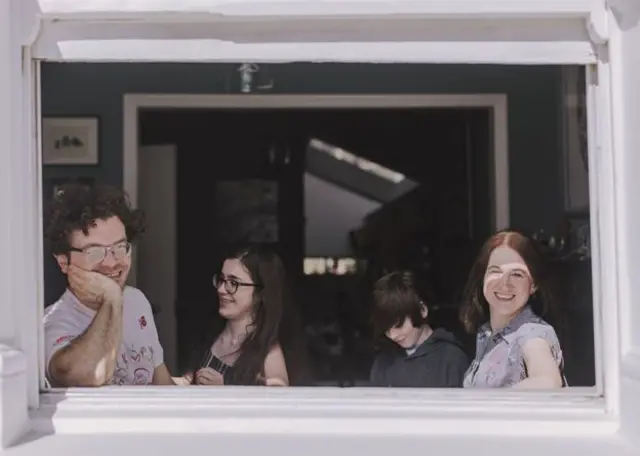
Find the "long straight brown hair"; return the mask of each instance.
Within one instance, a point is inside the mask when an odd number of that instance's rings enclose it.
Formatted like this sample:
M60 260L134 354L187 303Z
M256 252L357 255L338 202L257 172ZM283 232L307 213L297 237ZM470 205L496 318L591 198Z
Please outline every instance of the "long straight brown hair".
M533 296L529 298L528 302L535 314L542 318L554 318L553 311L553 294L548 273L549 269L545 258L536 242L527 236L517 231L505 230L493 235L484 243L476 260L472 267L463 292L463 301L460 312L460 317L465 329L470 333L475 334L483 324L489 320L489 306L483 292L484 278L491 254L497 247L504 246L510 247L520 255L526 264L531 274L536 290Z
M302 351L304 347L298 313L293 301L284 266L279 256L268 248L260 245L250 245L228 256L227 259L238 259L249 274L253 283L260 285L254 288L253 303L253 321L247 336L239 349L240 354L229 373L229 378L225 378L230 384L243 385L251 385L260 384L260 378L264 378L264 364L269 351L278 343L283 351L291 386L302 382L304 357Z

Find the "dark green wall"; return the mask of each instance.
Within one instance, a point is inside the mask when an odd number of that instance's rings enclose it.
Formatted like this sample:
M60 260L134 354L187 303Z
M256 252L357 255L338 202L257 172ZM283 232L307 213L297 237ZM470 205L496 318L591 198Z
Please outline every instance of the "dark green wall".
M442 65L334 64L305 64L264 65L275 84L271 93L303 94L308 93L326 94L337 93L365 94L372 93L503 93L508 94L511 216L512 225L530 230L538 228L554 231L563 209L563 195L560 122L561 68L556 66ZM43 173L45 191L49 192L47 180L56 177L88 176L118 185L122 185L122 103L124 93L239 93L239 76L236 65L218 64L111 63L97 64L67 63L44 63L42 67L42 115L98 116L100 123L100 165L96 167L46 167Z

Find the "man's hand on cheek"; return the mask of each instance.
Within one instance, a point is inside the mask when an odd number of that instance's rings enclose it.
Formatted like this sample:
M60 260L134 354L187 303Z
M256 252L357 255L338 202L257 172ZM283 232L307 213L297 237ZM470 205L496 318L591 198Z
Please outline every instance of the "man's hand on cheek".
M122 289L118 283L112 279L100 273L93 271L88 271L73 264L69 266L67 275L70 287L80 301L100 306L106 299L116 299L120 297L122 293Z

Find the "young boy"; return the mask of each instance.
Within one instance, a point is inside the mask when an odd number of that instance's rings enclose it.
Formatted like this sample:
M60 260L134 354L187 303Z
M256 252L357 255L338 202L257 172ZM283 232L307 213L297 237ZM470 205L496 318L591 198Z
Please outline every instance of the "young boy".
M393 272L379 279L374 286L374 296L373 321L377 335L384 335L395 344L379 353L374 362L370 374L370 382L372 386L383 387L462 387L464 374L469 365L468 359L461 345L452 334L443 329L432 329L427 322L428 309L416 286L414 276L408 272Z

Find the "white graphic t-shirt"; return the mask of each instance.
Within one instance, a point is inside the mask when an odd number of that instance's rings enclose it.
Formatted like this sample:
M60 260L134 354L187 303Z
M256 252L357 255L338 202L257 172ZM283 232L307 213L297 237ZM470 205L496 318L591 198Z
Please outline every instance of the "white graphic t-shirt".
M152 312L150 303L141 291L135 288L126 286L123 293L123 327L121 347L118 354L115 372L112 383L116 385L146 385L152 382L154 369L163 364L163 350L160 344ZM97 313L81 303L68 288L58 301L45 309L44 323L46 368L48 377L49 362L56 352L66 346L75 338L84 333Z

